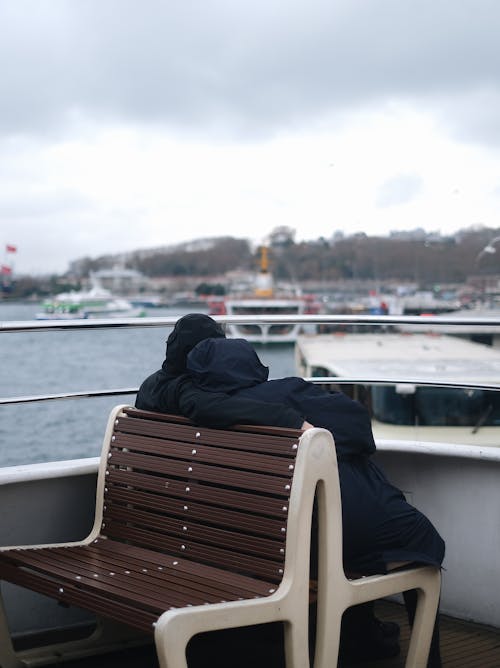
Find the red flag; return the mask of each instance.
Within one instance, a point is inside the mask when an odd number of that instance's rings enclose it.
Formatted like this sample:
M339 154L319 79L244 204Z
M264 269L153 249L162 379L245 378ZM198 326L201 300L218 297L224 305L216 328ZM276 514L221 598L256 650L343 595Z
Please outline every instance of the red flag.
M12 268L8 266L4 265L1 265L0 269L0 273L4 275L10 275L12 272Z
M17 251L17 247L13 245L7 244L6 247L6 251L9 252L15 252Z

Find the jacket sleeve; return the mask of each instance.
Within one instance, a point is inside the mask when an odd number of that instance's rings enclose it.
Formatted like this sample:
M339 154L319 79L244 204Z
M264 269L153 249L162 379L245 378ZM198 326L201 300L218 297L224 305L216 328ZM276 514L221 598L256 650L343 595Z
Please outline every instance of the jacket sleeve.
M154 373L145 379L141 385L137 394L135 403L135 407L145 410L149 410L163 412L173 411L173 407L169 405L168 397L170 384L164 373L161 370Z
M178 412L199 424L207 426L224 427L239 423L244 424L255 424L287 427L300 429L304 421L304 417L294 409L280 403L261 401L218 392L199 390L187 376L179 378L178 382L170 388L169 405L177 408Z

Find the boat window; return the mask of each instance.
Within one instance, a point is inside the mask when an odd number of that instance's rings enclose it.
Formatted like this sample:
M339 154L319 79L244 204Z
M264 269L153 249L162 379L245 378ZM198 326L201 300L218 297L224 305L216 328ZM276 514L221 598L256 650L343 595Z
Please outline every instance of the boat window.
M397 393L395 387L387 387L373 387L371 393L373 417L381 422L400 425L414 425L414 395Z
M313 366L311 369L311 377L330 377L335 375L331 373L331 371L324 367L318 366Z
M239 324L238 328L241 334L245 336L254 335L262 335L262 331L260 326L251 324Z
M398 393L394 387L384 387L372 387L372 405L374 418L385 423L401 425L444 426L466 426L475 427L500 425L500 396L497 392L472 389L428 387L417 387L415 393L404 394Z
M270 325L269 328L269 334L273 334L280 335L287 334L291 333L294 327L293 323L288 325L286 324L280 324L278 325Z
M267 306L264 304L257 307L253 306L237 305L232 305L232 315L250 315L254 316L259 315L297 315L299 312L299 305L282 305L284 306L271 305Z

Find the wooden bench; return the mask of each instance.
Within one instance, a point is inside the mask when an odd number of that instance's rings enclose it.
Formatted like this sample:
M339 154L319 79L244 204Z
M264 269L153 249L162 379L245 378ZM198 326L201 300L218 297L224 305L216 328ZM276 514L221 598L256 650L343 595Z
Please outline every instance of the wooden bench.
M299 445L300 431L290 429L249 427L221 430L196 427L181 417L141 411L122 405L113 410L108 423L99 470L95 522L92 532L84 541L62 545L4 548L0 549L0 578L84 609L149 634L155 634L160 665L183 665L185 643L199 631L280 620L287 621L286 649L290 666L308 666L307 647L309 540L315 485L332 456L334 442L321 433L309 449ZM0 666L16 666L23 657L14 653L7 630L4 612L0 632ZM166 616L183 611L189 613L190 622L175 632L175 644L166 641Z
M341 614L348 606L417 587L421 593L406 666L425 666L439 594L438 569L421 568L351 581L344 574L342 566L342 520L334 441L329 431L311 428L302 435L298 430L241 426L226 430L196 427L181 417L146 412L121 405L111 412L104 441L97 486L95 524L86 540L67 544L0 548L0 578L31 589L68 604L91 611L105 621L87 642L76 642L27 653L15 653L11 642L4 606L0 599L0 667L13 668L36 655L38 663L63 655L73 657L109 646L109 620L116 621L124 639L134 631L153 635L161 668L186 668L186 643L198 633L226 628L284 621L286 659L288 668L303 668L309 665L308 634L310 534L314 496L318 499L319 547L316 656L315 667L331 668L337 661Z

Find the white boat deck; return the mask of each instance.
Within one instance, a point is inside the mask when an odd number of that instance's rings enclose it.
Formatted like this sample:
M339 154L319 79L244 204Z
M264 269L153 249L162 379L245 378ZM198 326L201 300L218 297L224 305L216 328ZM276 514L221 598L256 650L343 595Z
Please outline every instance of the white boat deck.
M378 439L378 457L391 480L408 495L409 499L429 516L446 538L447 552L443 577L442 618L442 651L444 668L500 668L500 622L498 602L499 561L491 556L500 553L497 512L499 496L498 477L500 462L500 448L459 445L452 438L448 443L400 442ZM0 532L7 544L19 544L34 532L36 541L58 540L57 532L78 532L78 538L88 524L93 502L96 459L34 467L15 467L3 473L0 483L0 506L16 508L16 516L5 512L0 521ZM240 666L284 667L280 629L270 628L223 632L198 639L191 647L189 668L234 667L236 655ZM140 665L145 667L158 665L153 646L149 646L109 655L74 661L70 664L76 668ZM32 608L15 595L9 598L13 613L13 624L21 634L37 627L24 614ZM104 322L30 323L30 329L85 329L97 327L122 327L124 322ZM407 633L402 607L392 602L381 602L379 617L398 620L402 629L401 643L404 656ZM358 664L367 668L403 668L403 658ZM482 367L468 355L466 361L476 369L466 381L491 381L492 363L488 364L488 378L476 371ZM5 331L27 331L26 323L6 323ZM163 320L145 318L140 326L165 326ZM407 342L414 336L408 336L403 352L411 365L413 353ZM446 337L425 336L430 347ZM41 631L47 618L33 613ZM79 520L68 516L67 508L74 510ZM69 611L58 606L56 613L65 616ZM365 378L370 376L365 364L361 374ZM41 513L47 522L32 520ZM340 342L344 336L333 335L334 342ZM441 368L436 371L445 378L445 370ZM408 363L403 375L408 377ZM131 321L126 326L139 326ZM66 502L61 505L62 494ZM412 370L417 375L416 365Z

